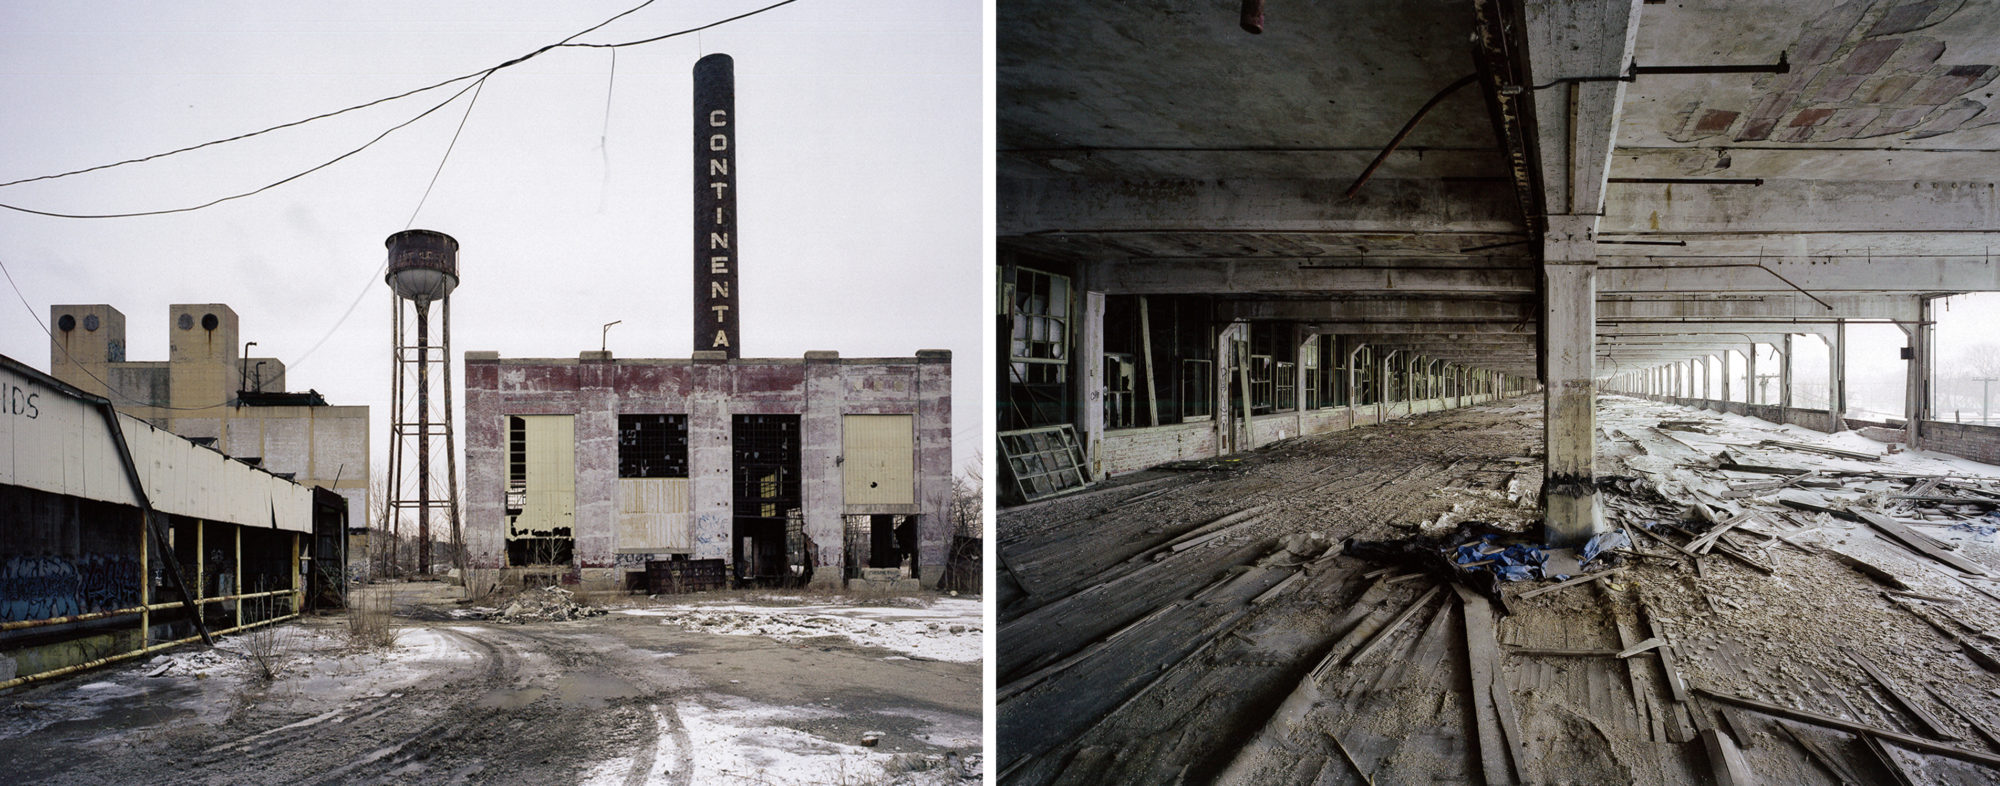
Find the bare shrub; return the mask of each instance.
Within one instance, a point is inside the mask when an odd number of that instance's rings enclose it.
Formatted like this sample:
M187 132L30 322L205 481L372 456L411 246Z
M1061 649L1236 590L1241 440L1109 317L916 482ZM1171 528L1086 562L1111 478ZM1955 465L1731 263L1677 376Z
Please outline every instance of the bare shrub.
M363 650L392 646L398 636L392 613L392 594L383 588L371 587L354 593L350 598L347 610L347 640L350 645Z
M239 640L259 679L268 682L276 678L294 647L292 627L272 622L267 623L242 633ZM267 621L288 612L292 597L289 593L240 600L244 618L254 623Z

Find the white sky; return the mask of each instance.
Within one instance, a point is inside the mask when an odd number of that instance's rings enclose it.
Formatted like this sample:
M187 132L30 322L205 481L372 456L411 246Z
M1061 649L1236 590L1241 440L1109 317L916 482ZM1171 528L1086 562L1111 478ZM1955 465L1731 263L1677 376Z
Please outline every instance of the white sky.
M444 231L460 240L462 282L453 299L453 351L495 350L507 357L569 357L598 347L601 324L615 320L608 346L617 357L687 357L691 350L691 66L703 54L726 51L736 59L743 356L796 358L808 350L835 349L845 357L904 356L929 347L953 350L955 455L961 462L984 443L982 395L982 101L980 3L964 0L803 0L702 33L615 51L603 49L557 49L490 78L414 227ZM8 0L0 16L0 182L108 163L265 128L477 71L556 42L641 2L204 2L91 4ZM257 196L174 216L88 220L50 218L0 210L0 254L35 313L0 289L0 353L47 370L49 341L34 320L55 303L108 303L127 315L128 360L166 360L168 304L222 302L235 308L253 353L291 363L288 388L321 390L332 403L371 406L378 469L387 442L390 294L378 276L385 237L407 226L467 105L463 98L343 162ZM456 86L247 141L63 180L0 188L0 203L64 212L130 212L187 206L263 185L340 155L447 97ZM641 39L725 19L775 0L663 1L578 40L604 43ZM299 362L360 296L360 308L315 353Z

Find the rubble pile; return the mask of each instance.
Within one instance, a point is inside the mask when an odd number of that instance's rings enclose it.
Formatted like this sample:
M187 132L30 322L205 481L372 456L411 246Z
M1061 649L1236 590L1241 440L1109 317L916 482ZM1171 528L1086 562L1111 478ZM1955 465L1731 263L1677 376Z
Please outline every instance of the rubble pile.
M607 614L605 609L586 605L576 601L572 592L558 587L542 587L523 591L492 617L495 621L514 623L553 621L568 621Z

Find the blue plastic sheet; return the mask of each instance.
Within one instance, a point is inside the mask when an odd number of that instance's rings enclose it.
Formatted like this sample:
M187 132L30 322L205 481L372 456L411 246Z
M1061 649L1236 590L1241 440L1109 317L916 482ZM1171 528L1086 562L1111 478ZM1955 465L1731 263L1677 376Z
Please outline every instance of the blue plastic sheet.
M1582 552L1582 563L1587 564L1605 551L1618 548L1629 548L1632 544L1626 533L1621 530L1613 530L1597 534L1584 545Z
M1542 564L1547 560L1547 553L1538 547L1527 544L1513 544L1496 553L1481 554L1494 543L1495 536L1489 535L1479 540L1459 545L1455 549L1454 561L1461 565L1484 560L1492 560L1492 564L1481 567L1491 569L1501 580L1516 581L1542 578Z

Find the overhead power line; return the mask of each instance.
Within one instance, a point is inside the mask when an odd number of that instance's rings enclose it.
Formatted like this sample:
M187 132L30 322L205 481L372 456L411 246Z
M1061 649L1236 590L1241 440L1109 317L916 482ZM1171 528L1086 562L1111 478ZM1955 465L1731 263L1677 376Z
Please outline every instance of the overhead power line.
M559 41L490 67L402 93L256 131L152 155L59 173L0 183L0 187L60 178L163 158L178 154L250 138L286 128L290 128L436 89L470 79L478 81L461 89L449 98L390 128L361 146L322 163L264 186L190 206L157 210L91 214L39 210L0 202L0 208L42 216L78 219L126 218L189 212L261 193L301 178L361 152L382 139L449 104L496 72L520 64L554 49L566 47L614 48L642 45L702 31L791 4L798 0L785 0L715 22L640 40L609 44L576 44L574 40L652 4L655 0L647 1Z

